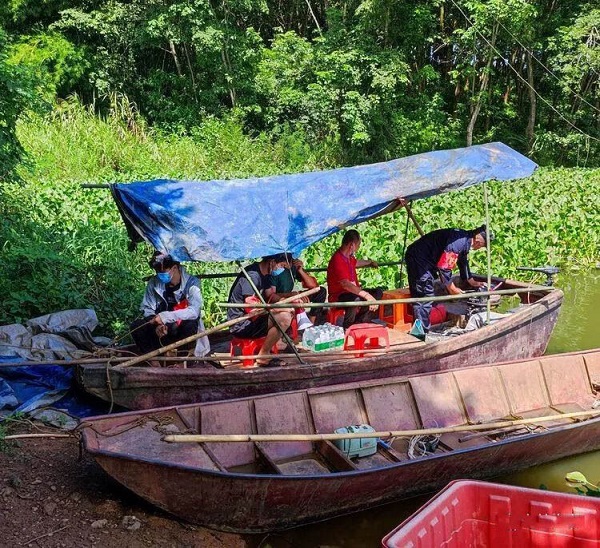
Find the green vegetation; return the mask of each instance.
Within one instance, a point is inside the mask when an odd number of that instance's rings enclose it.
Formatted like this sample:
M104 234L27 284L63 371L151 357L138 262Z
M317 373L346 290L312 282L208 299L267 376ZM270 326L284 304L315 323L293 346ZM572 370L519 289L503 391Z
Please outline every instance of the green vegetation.
M500 140L546 165L597 165L600 156L598 114L600 107L600 50L597 30L600 12L594 1L574 0L568 2L511 0L288 0L230 0L222 3L205 0L44 0L13 0L0 7L0 29L7 31L0 38L0 86L13 80L20 91L51 104L77 93L84 104L103 114L111 110L115 93L128 96L148 123L169 133L190 135L210 117L227 120L232 113L246 133L255 136L267 131L271 138L300 133L303 141L320 150L324 145L337 162L355 164L392 158L430 150ZM8 101L18 108L0 113L0 122L14 128L12 113L22 111L13 88Z
M599 165L600 57L597 5L586 0L529 2L522 0L289 0L235 0L219 3L202 0L14 0L0 5L0 323L9 323L54 310L90 306L97 310L105 334L120 334L135 314L143 287L148 249L127 252L126 234L108 191L80 189L83 182L146 180L160 177L208 179L302 171L373 162L431 150L501 140L545 166L529 181L490 185L492 226L498 234L491 265L497 274L512 275L517 265L584 266L598 261L599 235ZM483 221L482 188L414 203L414 210L426 230L441 226L473 226ZM362 225L364 255L386 262L401 258L406 224L403 212ZM223 316L214 303L225 298L229 280L204 281L209 325ZM306 251L308 264L323 267L339 238L331 238ZM391 269L365 272L365 282L396 286L398 273ZM193 265L194 272L232 270L232 265ZM475 253L474 264L483 271L486 257ZM408 240L417 236L411 225Z
M21 183L0 183L0 262L3 274L0 278L0 325L58 310L77 307L92 307L97 311L103 332L113 336L126 331L127 324L136 316L144 285L143 278L151 273L146 263L151 250L141 245L134 253L127 252L128 242L125 230L108 190L82 190L81 182L142 180L161 176L206 179L300 171L330 167L326 155L306 146L299 136L273 142L262 136L251 138L244 134L235 120L209 119L190 136L175 138L148 128L130 105L115 98L112 114L101 119L74 100L62 103L51 116L34 118L19 125L18 134L36 165L20 171ZM561 266L590 265L596 261L600 243L599 196L600 170L541 168L530 180L489 184L491 223L497 234L492 257L493 272L511 276L519 265L538 266L549 263ZM426 231L443 226L473 227L484 221L483 190L479 187L416 202L412 208ZM401 259L406 222L405 213L398 212L359 226L364 242L361 254L382 262ZM209 325L222 318L223 313L215 303L226 298L231 279L204 280L203 289ZM309 266L324 266L339 242L339 235L316 244L304 254ZM365 284L397 285L397 269L389 267L377 271L363 270ZM189 266L195 273L235 271L234 265L196 264ZM485 272L485 254L473 253L475 266ZM417 235L411 224L407 235L410 243Z

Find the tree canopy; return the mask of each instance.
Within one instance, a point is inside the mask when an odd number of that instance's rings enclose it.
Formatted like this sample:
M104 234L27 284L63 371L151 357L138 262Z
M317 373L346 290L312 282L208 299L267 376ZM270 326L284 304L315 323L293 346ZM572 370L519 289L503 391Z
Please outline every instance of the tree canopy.
M74 93L100 113L109 107L112 93L126 95L150 125L170 133L187 134L209 117L235 117L250 136L264 132L275 138L295 132L310 145L327 145L342 164L376 161L429 150L500 140L546 164L596 165L600 159L600 12L595 3L582 0L566 2L519 0L187 0L14 0L0 9L0 23L7 32L0 39L4 46L0 62L0 87L16 81L1 116L6 160L18 156L18 145L10 131L26 97L21 91L35 89L45 101L63 99ZM37 87L20 87L20 71L27 71L41 82Z

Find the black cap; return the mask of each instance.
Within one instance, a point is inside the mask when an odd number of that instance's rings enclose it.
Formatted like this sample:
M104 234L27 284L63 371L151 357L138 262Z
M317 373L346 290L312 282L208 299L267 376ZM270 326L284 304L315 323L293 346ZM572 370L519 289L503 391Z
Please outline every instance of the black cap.
M153 255L149 262L151 268L155 270L161 270L168 269L175 265L179 265L180 263L172 258L171 255L156 251Z
M263 257L263 260L273 260L278 263L291 263L293 259L293 258L292 254L288 252L283 252L285 253L281 253L270 255Z
M494 233L490 231L488 233L486 230L486 225L484 224L479 227L473 231L473 236L481 235L484 241L485 245L487 245L489 239L489 242L493 242L495 238L495 237Z

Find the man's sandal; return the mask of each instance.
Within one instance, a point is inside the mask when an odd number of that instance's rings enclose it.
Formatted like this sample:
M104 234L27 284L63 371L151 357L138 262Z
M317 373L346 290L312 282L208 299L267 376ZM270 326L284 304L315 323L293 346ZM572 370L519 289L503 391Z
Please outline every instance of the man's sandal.
M280 367L285 365L285 361L279 358L273 358L266 362L262 362L256 361L256 365L260 367Z

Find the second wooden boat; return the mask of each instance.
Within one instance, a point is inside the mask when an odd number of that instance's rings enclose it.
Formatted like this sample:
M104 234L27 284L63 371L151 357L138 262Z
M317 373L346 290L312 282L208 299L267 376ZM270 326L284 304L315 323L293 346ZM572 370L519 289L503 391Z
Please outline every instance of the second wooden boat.
M457 478L487 478L600 448L600 412L590 378L600 377L600 349L589 351L412 376L261 396L252 398L164 408L89 419L83 424L83 444L109 475L145 499L182 519L214 528L242 532L270 531L325 519L438 489ZM367 423L377 431L412 430L433 427L446 429L436 443L425 443L427 439L411 435L382 440L370 456L352 457L330 441L271 441L168 443L162 437L173 434L245 435L262 434L331 434L338 428ZM502 427L497 423L506 419L529 420L529 424ZM587 412L574 418L570 414Z

